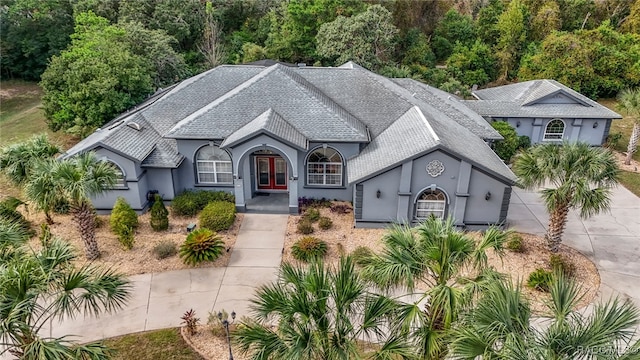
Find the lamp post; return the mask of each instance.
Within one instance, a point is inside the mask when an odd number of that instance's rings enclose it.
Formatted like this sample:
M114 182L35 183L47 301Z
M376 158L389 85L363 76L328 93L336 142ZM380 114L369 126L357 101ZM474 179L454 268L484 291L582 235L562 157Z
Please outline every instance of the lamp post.
M235 319L236 315L235 311L232 311L231 315L232 321L230 322L228 321L228 317L223 318L223 314L222 312L218 312L217 316L225 328L226 332L229 350L229 360L233 360L232 350L231 346L230 337L229 326Z

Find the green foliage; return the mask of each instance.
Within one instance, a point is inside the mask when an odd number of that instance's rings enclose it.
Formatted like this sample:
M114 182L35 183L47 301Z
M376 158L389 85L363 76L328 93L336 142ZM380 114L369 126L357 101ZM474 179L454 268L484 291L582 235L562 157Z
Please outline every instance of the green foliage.
M150 225L154 231L162 231L167 230L169 226L168 211L165 206L162 198L159 194L155 194L153 204L150 210Z
M616 133L609 133L606 138L605 143L604 145L610 149L614 149L618 146L623 135L619 132L614 132Z
M305 211L302 218L302 221L307 221L312 223L317 222L320 218L321 216L319 210L315 208L309 208L305 210Z
M264 59L268 58L267 57L266 49L254 43L247 42L242 45L242 56L241 63L248 63Z
M487 5L483 7L479 11L476 23L477 27L478 39L491 46L495 45L500 34L496 26L498 19L504 10L504 4L502 0L490 0Z
M214 201L206 205L199 216L199 223L200 227L216 231L222 231L227 230L234 224L236 212L235 204L224 201Z
M123 197L118 197L113 207L110 217L110 223L111 231L118 236L118 239L123 246L127 249L133 248L135 229L139 226L138 217L136 213Z
M523 80L543 78L552 78L589 97L613 97L621 90L627 87L636 87L640 85L640 68L638 64L640 60L640 34L621 34L612 29L610 23L604 23L596 29L576 31L571 33L558 32L550 34L542 41L539 51L523 58L518 77Z
M301 218L297 225L297 231L298 233L307 235L313 233L314 229L313 224L309 221Z
M518 147L519 151L521 149L525 150L529 148L531 145L531 141L529 137L525 135L520 135L522 136L518 136Z
M534 272L530 273L527 282L527 286L533 289L540 291L549 292L550 287L553 281L553 272L546 270L542 268L537 268Z
M432 50L426 35L416 28L412 28L407 31L406 35L402 38L400 44L399 42L398 56L401 60L401 63L405 65L417 64L431 67L435 65L435 56Z
M469 46L460 44L456 45L446 62L447 66L447 71L464 84L468 86L477 85L481 86L486 84L491 81L495 80L497 73L496 74L497 61L491 48L487 45L479 41L477 41Z
M331 219L328 217L324 217L324 216L319 218L318 225L320 229L325 230L331 229L333 227L333 223Z
M507 242L505 247L511 251L520 253L525 251L522 236L518 234L512 234Z
M463 15L451 8L437 25L434 32L433 49L437 60L441 61L446 59L450 56L455 45L458 43L463 46L471 46L474 42L476 38L476 30L475 25L471 17Z
M296 259L300 261L306 262L310 262L315 259L324 257L328 250L328 246L326 242L315 237L308 236L300 239L293 244L291 250L292 256Z
M357 265L362 266L366 266L371 258L373 254L373 251L369 248L365 246L358 246L357 248L352 251L350 255L353 260Z
M176 216L183 216L188 217L196 215L199 212L209 203L215 201L224 201L232 203L235 203L235 197L231 193L223 191L213 191L201 190L195 191L191 190L187 190L178 195L172 200L171 207L172 213Z
M500 78L507 79L514 73L517 68L526 45L528 30L527 26L528 22L527 20L529 16L527 7L519 0L512 0L509 4L504 12L499 17L496 25L499 35L496 46L497 54L500 63L501 71Z
M536 12L531 21L531 38L535 41L542 41L543 39L554 31L560 30L562 26L562 21L559 7L557 2L553 1L546 1Z
M334 21L320 25L317 37L317 53L321 56L331 59L335 65L340 65L348 61L354 61L367 69L376 69L390 60L393 53L395 42L395 37L399 30L394 26L391 13L380 5L372 5L364 12L350 17L338 16Z
M184 243L180 246L179 253L185 264L194 265L207 261L214 261L224 253L225 249L225 245L218 234L206 228L202 228L193 231L188 234Z
M47 135L45 133L32 136L29 140L5 146L0 150L0 170L16 185L21 185L28 179L33 166L36 161L51 158L60 152L60 148L50 142Z
M464 85L457 79L450 77L446 81L441 83L438 88L442 90L456 95L462 98L468 98L471 94L469 87Z
M574 263L568 258L560 254L551 254L549 259L549 263L551 267L555 273L561 273L567 277L573 277L576 271L576 267Z
M493 128L497 130L504 139L495 142L493 148L496 154L503 160L508 163L515 154L518 149L519 143L519 138L514 128L508 123L504 121L495 121L491 123Z
M177 253L177 246L171 241L167 240L163 240L153 247L152 252L156 258L160 260L173 256Z
M35 233L31 227L31 223L27 220L21 212L17 210L18 207L26 204L24 202L14 197L8 197L0 202L0 219L16 226L20 231L30 236L34 235Z

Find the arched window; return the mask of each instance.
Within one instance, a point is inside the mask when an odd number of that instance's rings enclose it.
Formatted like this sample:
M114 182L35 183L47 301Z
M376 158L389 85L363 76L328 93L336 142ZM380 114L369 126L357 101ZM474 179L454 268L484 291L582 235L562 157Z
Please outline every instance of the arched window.
M197 151L196 158L196 165L197 179L198 183L207 184L229 184L233 182L232 167L231 159L228 153L216 146L204 146Z
M342 186L343 170L343 162L342 157L339 152L332 148L327 147L319 148L310 153L307 160L307 185Z
M432 215L438 218L444 218L446 210L446 206L447 202L446 195L443 191L436 189L427 189L418 196L416 203L415 219L425 219Z
M106 163L108 164L116 171L117 177L115 185L112 187L117 188L123 188L127 186L126 179L126 175L124 171L118 164L111 160L106 159Z
M544 136L544 140L549 141L557 141L562 140L564 135L565 125L563 121L559 119L553 119L546 125Z

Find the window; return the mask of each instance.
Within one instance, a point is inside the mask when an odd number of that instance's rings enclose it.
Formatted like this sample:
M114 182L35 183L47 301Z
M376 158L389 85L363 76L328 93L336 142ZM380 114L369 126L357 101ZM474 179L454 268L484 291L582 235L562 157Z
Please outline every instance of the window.
M229 184L233 182L232 167L231 158L227 152L215 146L204 146L196 153L196 162L197 182L203 184Z
M416 213L415 215L416 219L425 219L432 215L438 218L444 218L446 209L446 194L443 192L437 189L432 190L428 189L419 196L416 203Z
M549 141L558 141L563 139L565 125L563 121L559 119L554 119L549 122L546 126L544 136L544 140Z
M127 185L126 180L126 176L123 170L119 165L114 162L110 160L105 160L107 164L113 168L116 172L117 176L116 182L113 188L126 188Z
M330 148L319 148L310 154L307 160L307 181L308 185L315 185L338 186L342 186L342 178L343 168L342 157L337 150Z

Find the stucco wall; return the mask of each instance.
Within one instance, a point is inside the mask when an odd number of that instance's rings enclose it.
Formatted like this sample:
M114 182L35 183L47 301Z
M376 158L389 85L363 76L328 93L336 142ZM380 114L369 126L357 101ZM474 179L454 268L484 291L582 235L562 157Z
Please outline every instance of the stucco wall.
M464 214L464 222L467 224L475 224L498 223L504 194L505 184L483 172L475 168L472 168L469 186L469 195L467 202L466 210ZM491 193L489 201L485 199L487 193Z
M386 222L397 222L398 198L398 190L400 185L401 175L401 167L397 167L364 182L362 195L363 199L362 215L362 219L367 221ZM377 190L380 190L380 198L377 197Z
M570 141L580 141L597 146L602 145L602 140L605 135L607 119L583 119L561 118L565 124L565 131L563 136L563 140ZM505 119L516 131L520 135L528 136L531 140L532 144L548 142L544 140L544 134L547 124L555 118L509 118Z
M233 188L233 184L216 185L214 186L207 184L196 184L196 175L194 161L196 153L200 148L209 144L209 140L177 140L178 151L185 156L185 158L182 163L177 172L178 179L177 180L181 185L178 193L187 189L204 189L214 191L231 191ZM219 145L220 141L214 141L215 145ZM233 170L235 173L235 168Z
M171 200L175 197L172 176L172 169L154 168L147 168L147 182L149 190L157 190L159 194L163 197L163 200Z
M124 197L134 210L142 211L146 205L146 194L148 190L146 169L142 169L138 164L127 158L103 148L95 150L98 158L112 161L120 166L125 173L126 184L126 188L116 188L108 190L103 194L90 199L95 207L98 211L110 210L119 196Z

